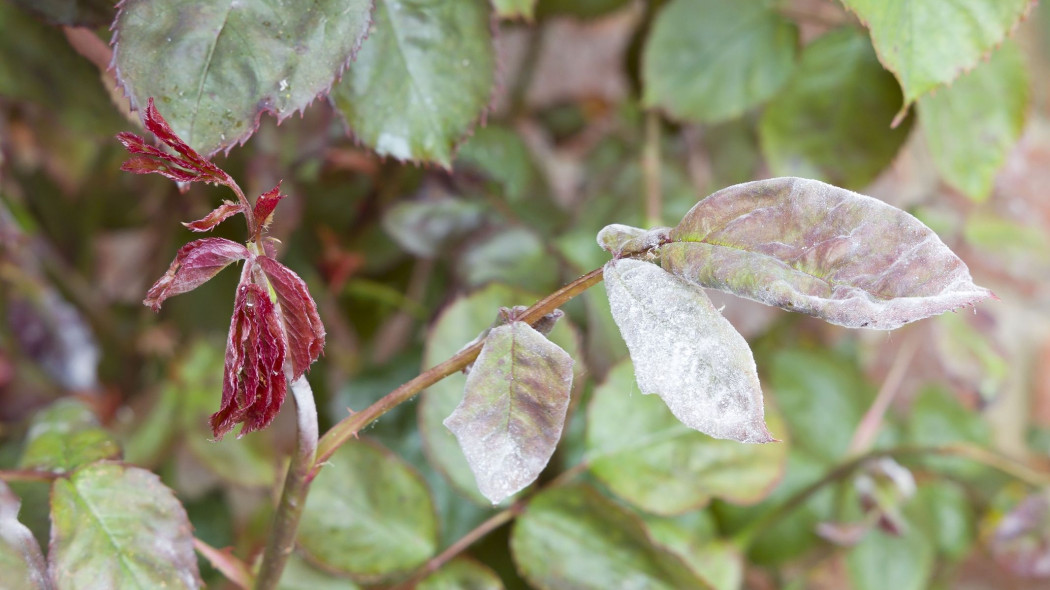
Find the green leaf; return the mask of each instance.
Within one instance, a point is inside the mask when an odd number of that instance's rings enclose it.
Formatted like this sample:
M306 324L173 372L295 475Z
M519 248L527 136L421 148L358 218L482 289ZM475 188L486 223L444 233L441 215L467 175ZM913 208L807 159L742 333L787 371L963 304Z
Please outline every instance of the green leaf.
M557 267L552 260L545 241L532 230L525 227L497 228L467 245L465 253L457 260L457 270L467 285L476 288L492 282L501 283L544 291L554 289L559 278Z
M844 5L855 13L870 30L872 41L883 65L895 75L904 91L904 110L921 95L941 85L946 84L977 65L980 60L1002 43L1035 4L1034 0L942 0L935 2L917 2L910 0L842 0Z
M945 181L972 199L982 201L990 195L996 175L1020 137L1025 120L1030 96L1029 80L1022 53L1014 43L1007 43L983 63L947 87L919 99L919 121L936 166Z
M922 590L926 588L934 567L934 551L930 543L922 533L914 527L909 526L902 536L893 536L877 528L868 532L861 541L848 552L846 558L847 569L853 587L857 590Z
M604 268L604 282L613 316L628 347L641 393L659 395L676 418L689 427L714 437L752 443L766 443L774 440L765 427L761 388L751 351L746 341L714 307L702 289L665 271L654 264L628 258L610 261Z
M910 522L924 533L940 555L952 560L959 560L968 555L976 539L975 514L965 490L958 484L943 479L925 482L919 486L916 495L905 508L905 512Z
M70 472L82 465L103 459L120 458L121 450L113 436L100 426L93 412L79 400L67 398L59 400L36 414L27 437L26 446L19 464L21 468L38 469L61 473Z
M879 64L867 36L855 29L844 28L827 33L806 47L791 80L768 104L760 120L759 133L762 150L774 175L816 178L844 187L858 189L867 185L890 163L907 137L913 119L907 119L895 129L889 128L900 101L900 90L894 79Z
M497 16L504 19L512 19L521 18L531 21L533 18L535 7L537 0L491 0L493 8Z
M749 445L715 439L686 427L675 418L663 403L651 396L633 395L637 390L631 362L622 362L610 371L605 382L595 390L588 409L587 424L587 458L591 472L617 495L641 509L654 514L678 514L704 506L715 496L737 503L748 504L761 500L781 478L786 462L787 444ZM772 430L778 434L783 434L786 427L774 411L765 414Z
M652 542L639 518L587 486L576 485L545 490L533 498L515 524L511 537L511 550L519 570L529 583L539 588L563 588L603 590L628 587L652 590L710 587L686 567L679 557Z
M358 581L377 582L410 571L425 562L437 548L437 526L434 507L425 483L419 475L393 453L376 445L362 441L353 441L340 447L314 480L303 513L298 536L299 545L312 561L328 570L349 575Z
M741 2L733 0L673 0L660 10L648 35L643 55L644 103L650 107L660 107L676 119L710 123L732 119L770 98L789 78L795 65L795 56L798 44L798 31L795 25L778 14L770 0Z
M45 560L39 545L30 530L17 519L21 503L19 499L4 482L0 480L0 572L3 572L3 579L0 584L5 590L48 590L52 587Z
M733 543L718 539L715 534L716 524L710 514L705 511L695 511L675 518L657 517L643 517L645 525L654 541L679 555L688 566L716 590L739 590L742 586L744 571L743 557L739 549Z
M504 587L500 578L489 567L462 557L451 561L432 574L423 579L415 589L419 590L503 590Z
M443 421L459 404L465 388L466 376L458 372L431 386L423 395L419 405L419 429L428 459L460 492L482 506L489 506L490 502L478 491L474 475L454 435L443 425ZM449 358L489 328L499 308L535 302L538 298L502 284L491 284L486 287L454 301L440 313L427 337L423 362L424 367L429 368ZM557 323L549 336L550 340L575 357L578 346L574 329L566 320Z
M913 402L906 427L907 440L917 446L928 446L932 447L961 442L985 446L990 443L991 433L989 425L978 413L963 406L951 392L935 387L929 387L920 392ZM921 458L921 464L948 475L973 481L987 473L986 467L962 457L943 457L932 456Z
M671 232L671 243L660 246L663 267L703 287L718 289L762 303L819 317L829 323L854 328L894 329L913 321L974 304L991 296L991 292L974 284L966 266L931 230L909 214L881 201L813 180L794 178L776 178L726 188L700 201Z
M494 83L495 52L492 46L487 5L481 0L377 0L373 25L367 42L351 67L332 91L332 101L345 119L353 135L382 155L402 160L433 162L445 167L450 167L455 146L465 137L488 104Z
M310 564L295 552L289 558L282 575L277 590L359 590L359 586L346 578L336 576L319 569Z
M482 349L467 378L463 400L444 423L456 436L476 478L480 490L494 505L532 483L546 466L560 439L568 408L573 376L573 360L567 353L527 323L514 321L492 329L486 338Z
M456 169L460 172L464 167L476 169L500 185L507 201L514 203L525 200L527 204L535 204L536 200L534 193L541 180L539 172L528 148L521 136L509 127L491 123L484 127L476 129L471 137L461 146L456 158Z
M484 209L477 203L462 199L443 196L437 198L420 201L400 201L383 214L382 224L387 233L406 251L418 257L433 258L441 256L448 246L479 229L485 219Z
M79 468L69 479L55 480L52 490L52 536L49 556L51 572L62 572L56 579L58 589L91 587L117 590L152 590L158 588L198 588L200 584L190 525L183 508L170 489L164 486L156 475L139 468L106 461Z
M613 11L627 4L630 0L538 0L536 11L540 18L562 15L566 15L587 18L593 18Z
M159 111L185 143L207 156L244 142L253 133L263 112L274 114L280 121L304 109L318 96L327 92L362 43L369 26L370 0L323 0L307 4L253 0L215 2L128 0L122 3L115 23L114 64L117 75L135 108L144 108L149 97L154 97Z
M111 25L114 15L114 2L110 0L14 0L14 3L44 19L50 24L96 28Z

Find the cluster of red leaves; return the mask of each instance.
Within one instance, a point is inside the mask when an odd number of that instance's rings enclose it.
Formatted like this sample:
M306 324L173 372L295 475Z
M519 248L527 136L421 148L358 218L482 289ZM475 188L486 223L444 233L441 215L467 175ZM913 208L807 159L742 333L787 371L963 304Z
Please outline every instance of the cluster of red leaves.
M267 427L276 416L286 396L288 380L298 379L319 356L324 346L325 331L304 280L268 255L257 254L244 245L222 238L205 238L188 243L179 250L167 271L148 291L144 303L156 311L168 297L193 290L236 261L246 261L237 290L226 351L221 408L210 419L215 438L221 438L239 423L243 424L240 435ZM130 153L138 154L123 165L122 170L138 173L157 173L180 182L208 182L235 187L234 182L226 173L181 141L157 111L151 98L144 116L146 126L158 139L180 155L173 155L145 143L142 138L130 133L121 133L118 137ZM240 204L227 201L200 220L184 224L193 231L207 231L238 212L251 217L257 232L251 239L258 242L260 232L267 226L278 203L283 197L278 186L259 197L251 212Z

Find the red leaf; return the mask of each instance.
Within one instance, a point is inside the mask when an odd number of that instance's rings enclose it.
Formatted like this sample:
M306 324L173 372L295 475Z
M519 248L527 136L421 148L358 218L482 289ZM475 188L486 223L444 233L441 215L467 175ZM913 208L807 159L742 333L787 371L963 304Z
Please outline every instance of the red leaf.
M212 211L204 218L191 222L182 224L193 231L198 232L209 231L226 219L243 211L240 204L228 201L224 201L222 205Z
M201 285L234 261L249 258L250 254L245 246L222 238L206 238L186 244L179 250L167 272L150 288L143 303L156 311L168 297L187 292Z
M257 200L254 209L254 217L257 227L262 228L267 227L272 219L272 214L277 204L287 196L279 193L280 183L277 186L260 196Z
M287 345L282 333L277 311L264 288L252 283L242 283L239 287L229 334L225 359L221 409L211 416L210 422L215 438L220 439L238 423L243 423L239 436L267 427L276 416L286 396L287 384L283 368L286 356Z
M148 144L139 136L126 132L118 133L117 138L130 153L144 155L130 160L122 166L123 170L136 173L158 173L180 182L202 182L231 185L233 181L225 172L184 143L174 132L156 109L150 97L144 115L145 127L162 142L171 148L180 155L170 154Z
M301 376L314 361L318 358L324 347L325 331L318 314L316 305L310 294L304 281L290 269L270 258L260 256L256 260L269 279L276 294L289 349L289 358L293 372L293 380Z

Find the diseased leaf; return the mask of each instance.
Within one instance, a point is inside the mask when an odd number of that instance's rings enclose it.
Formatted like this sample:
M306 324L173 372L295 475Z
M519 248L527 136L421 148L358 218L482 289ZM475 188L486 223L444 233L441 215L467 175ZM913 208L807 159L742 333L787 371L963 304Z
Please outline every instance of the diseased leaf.
M223 221L236 214L242 212L241 204L229 201L224 201L222 205L212 211L205 217L195 221L182 224L193 232L202 232L209 231Z
M183 508L170 489L164 486L156 475L136 467L102 461L80 468L68 478L54 481L51 499L52 513L52 532L49 556L51 575L59 588L105 588L115 590L143 590L159 588L199 588L200 582L192 541L191 527Z
M404 160L433 162L445 167L451 166L454 148L467 134L487 106L494 83L495 53L492 46L487 5L481 0L377 0L374 15L375 22L366 43L349 70L332 90L331 100L347 122L351 133L382 155Z
M325 341L325 330L318 313L316 305L304 281L295 273L285 266L268 257L258 257L257 262L269 280L275 293L280 310L280 315L288 345L288 353L293 373L292 380L298 379L321 354Z
M741 2L733 0L673 0L660 10L647 37L643 58L644 101L648 107L661 107L676 119L712 123L734 118L771 97L789 78L794 68L798 41L797 27L779 14L770 0Z
M205 238L188 243L180 248L166 273L150 288L143 303L156 311L160 309L162 303L169 297L190 291L194 289L210 279L227 266L235 261L249 258L250 254L245 246L223 238Z
M1007 37L1036 3L1032 0L942 0L935 2L917 2L910 0L842 0L844 5L855 13L870 30L872 41L883 65L895 75L904 91L904 110L921 95L941 85L949 83L973 67Z
M799 65L790 81L766 106L759 123L759 136L762 150L774 175L815 178L848 188L859 189L870 183L894 158L907 137L913 118L907 119L894 130L889 127L901 101L900 89L890 74L880 67L867 35L855 28L842 28L823 35L804 49Z
M4 482L0 480L0 570L2 577L0 584L5 590L50 590L54 587L51 580L48 576L46 563L39 545L30 530L17 519L21 503L19 499Z
M649 513L666 515L679 514L702 507L715 497L742 504L750 504L761 500L781 478L786 464L788 445L742 445L735 442L718 440L690 429L677 420L658 399L638 395L631 363L624 361L610 371L605 382L594 391L587 413L587 457L591 472L619 497ZM779 434L785 431L784 423L774 411L765 415L772 429Z
M238 286L225 355L221 407L209 420L216 439L220 439L238 423L243 423L239 436L264 428L275 418L286 396L287 382L284 367L287 351L276 309L265 290L257 284L247 283Z
M573 360L567 353L525 322L514 321L490 331L467 379L463 400L444 423L456 436L477 480L480 491L494 504L519 491L534 481L546 466L561 436L571 393Z
M497 16L504 19L511 19L522 18L529 21L533 20L533 15L537 0L491 0L493 8Z
M612 224L603 228L597 235L598 245L616 257L627 256L644 253L666 242L669 238L670 228L659 228L647 230L619 224Z
M257 200L254 207L253 214L255 222L258 228L264 228L268 226L272 220L272 215L277 205L286 195L280 193L280 182L274 188L260 196Z
M628 347L641 393L659 395L677 419L689 427L714 437L752 443L770 442L774 440L765 427L761 390L753 357L745 340L714 307L702 289L667 272L653 264L632 259L611 260L604 268L604 279L613 316Z
M1030 95L1028 75L1021 51L1014 43L1008 42L992 54L991 59L979 65L946 88L921 97L919 101L919 121L935 164L945 181L974 200L985 200L991 192L996 175L1020 137L1026 116Z
M699 202L670 233L672 242L660 248L663 267L702 287L718 289L759 302L819 317L831 323L853 328L894 329L913 321L974 304L991 296L991 292L974 284L965 264L928 228L909 214L877 200L813 180L794 178L778 178L733 186L717 192Z
M24 451L19 464L21 468L39 469L59 473L71 472L78 467L98 460L119 458L121 454L120 446L108 431L102 428L93 412L81 402L73 398L65 398L57 401L35 415L28 433Z
M603 590L614 588L643 588L650 590L704 589L710 587L686 567L678 556L652 542L638 517L585 485L553 487L535 496L515 523L511 536L511 551L519 571L531 585L540 588L563 588Z
M460 557L448 563L432 574L423 579L416 588L420 590L503 590L504 586L499 576L488 567L472 560Z
M329 90L363 41L369 26L370 0L324 0L307 4L253 0L227 0L216 2L128 0L121 3L114 29L114 67L134 108L145 103L148 97L156 97L176 132L198 151L208 156L243 142L255 131L262 113L269 112L281 120L307 107L315 98Z
M434 553L437 542L437 528L432 501L422 478L400 459L385 449L362 441L352 441L339 448L315 479L306 502L298 535L299 544L312 561L332 571L344 573L360 581L375 582L416 568Z
M1043 490L1028 496L1001 519L991 539L991 550L997 561L1016 574L1027 577L1044 578L1050 577L1050 499L1047 491Z

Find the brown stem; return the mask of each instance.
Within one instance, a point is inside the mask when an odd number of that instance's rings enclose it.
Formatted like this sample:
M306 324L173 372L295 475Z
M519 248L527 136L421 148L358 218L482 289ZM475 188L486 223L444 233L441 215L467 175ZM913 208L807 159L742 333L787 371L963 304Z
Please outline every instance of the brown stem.
M213 547L197 538L193 538L194 547L200 555L204 557L214 568L218 570L229 580L240 588L247 590L253 585L253 577L247 564L233 556L229 549L220 550Z
M9 482L27 481L49 482L59 478L61 474L54 473L47 471L31 469L19 469L17 470L0 470L0 481Z
M296 405L298 425L298 433L295 451L292 456L280 501L275 512L273 524L256 581L256 590L272 590L276 588L288 558L294 547L296 535L311 477L311 469L314 463L318 438L317 412L312 390L304 375L290 383Z
M332 427L321 439L318 445L316 459L310 478L314 477L339 446L356 437L358 432L395 407L442 379L461 370L475 360L481 349L483 342L478 342L466 348L447 360L427 370L397 388L361 412L353 413ZM534 323L543 317L602 280L602 268L598 268L575 280L536 303L519 316L520 321Z

